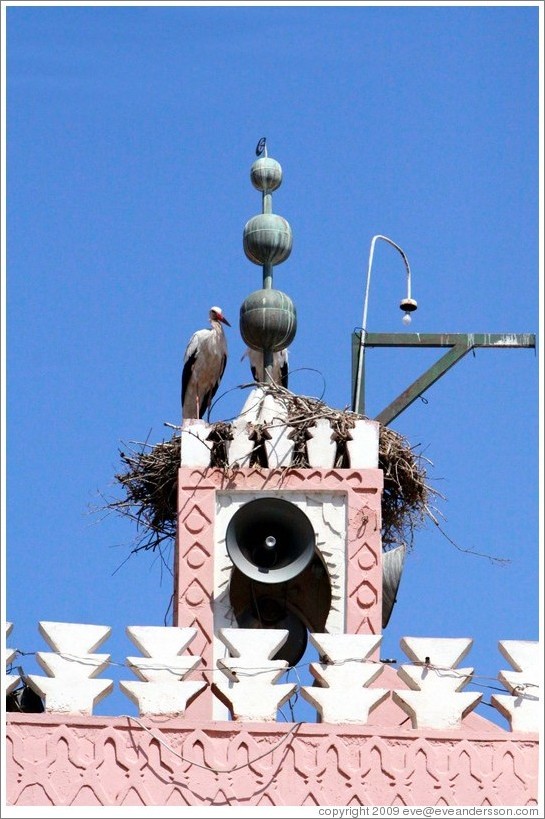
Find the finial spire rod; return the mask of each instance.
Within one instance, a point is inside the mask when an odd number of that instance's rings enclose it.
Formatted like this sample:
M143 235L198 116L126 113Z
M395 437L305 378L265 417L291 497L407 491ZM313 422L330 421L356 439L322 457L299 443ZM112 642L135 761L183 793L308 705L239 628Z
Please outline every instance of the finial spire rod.
M262 266L262 289L251 294L242 305L240 325L242 338L250 348L263 353L264 375L265 382L273 383L272 369L274 353L286 349L293 339L296 329L296 310L289 296L273 287L273 267L286 260L290 255L292 244L291 228L286 220L273 212L272 193L282 184L282 168L275 159L268 157L266 140L263 136L257 144L256 151L257 158L251 168L250 175L253 186L262 193L262 213L251 218L244 227L243 245L246 256L254 263Z

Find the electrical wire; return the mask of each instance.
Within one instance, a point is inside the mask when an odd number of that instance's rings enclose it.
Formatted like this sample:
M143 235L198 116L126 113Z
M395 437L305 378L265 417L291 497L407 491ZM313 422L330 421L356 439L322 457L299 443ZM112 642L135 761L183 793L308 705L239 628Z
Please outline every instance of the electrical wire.
M139 718L129 715L121 715L121 717L135 722L159 743L182 761L196 767L219 774L230 774L246 768L250 767L263 758L271 754L284 744L290 736L295 734L296 730L301 727L302 723L296 722L279 741L279 742L261 754L245 763L228 768L223 769L214 768L188 759L176 751L164 740L145 725Z
M517 692L517 696L524 696L524 691L528 688L540 688L540 684L527 681L522 681L513 687L512 691L493 685L486 684L484 680L492 680L497 683L497 678L489 675L467 674L456 668L435 665L427 661L409 661L401 663L401 667L406 666L421 667L434 672L439 676L454 677L458 679L467 679L467 684L478 685L482 688L509 693ZM191 674L212 675L223 669L208 667L197 667L190 669L173 670L173 664L167 665L163 663L151 664L146 662L146 670L168 670L179 677L188 678ZM48 652L26 651L18 649L12 649L14 656L34 656L39 653L52 653L67 660L85 665L98 666L92 656L76 655L58 651ZM330 666L340 666L350 663L380 665L398 663L396 659L381 660L365 659L354 657L335 662L327 661L318 663ZM235 665L228 670L241 678L250 678L269 673L272 669L266 666L244 667L238 669ZM297 692L293 695L298 697L298 691L303 687L298 671L309 668L312 663L304 663L292 666L287 666L283 669L278 669L287 675L293 670L297 678ZM123 663L109 659L104 667L104 671L110 666L134 670L138 668L137 664ZM9 664L7 674L13 666L13 662ZM152 660L153 658L142 657L141 660ZM185 659L193 655L184 655ZM513 671L508 673L518 673Z

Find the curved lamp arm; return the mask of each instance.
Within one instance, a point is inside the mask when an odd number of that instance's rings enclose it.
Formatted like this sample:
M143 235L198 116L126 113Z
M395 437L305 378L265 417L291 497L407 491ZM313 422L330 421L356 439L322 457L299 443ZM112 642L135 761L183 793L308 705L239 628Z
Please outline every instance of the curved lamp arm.
M389 238L379 234L374 236L371 241L368 265L366 288L362 321L362 333L366 334L367 323L368 303L370 286L371 274L375 245L378 239L384 240L392 246L399 252L403 259L407 273L407 299L411 299L411 273L409 263L406 255L402 248Z
M416 309L416 303L411 297L411 272L409 263L406 255L402 248L387 236L379 234L372 237L369 255L362 321L362 330L358 355L358 359L355 392L353 408L356 412L360 402L361 389L362 383L363 361L363 352L367 330L367 323L368 305L372 265L376 241L380 239L388 243L398 251L402 257L407 273L407 296L405 300L401 302L401 308L410 311ZM410 322L409 312L407 312L408 321Z

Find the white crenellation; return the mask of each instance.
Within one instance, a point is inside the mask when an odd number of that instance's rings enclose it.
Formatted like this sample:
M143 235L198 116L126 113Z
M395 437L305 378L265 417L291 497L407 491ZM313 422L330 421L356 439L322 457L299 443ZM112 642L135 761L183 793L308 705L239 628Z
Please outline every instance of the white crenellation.
M206 686L206 681L185 681L185 677L189 674L201 663L200 656L180 656L196 636L197 629L188 627L176 627L130 626L125 632L142 653L144 657L127 657L126 663L141 681L119 681L120 689L138 706L140 716L153 715L183 716L187 706Z
M198 668L202 658L193 655L181 656L196 635L196 629L185 627L129 626L125 631L144 656L125 659L139 681L121 681L120 688L138 706L140 715L183 716L188 704L210 684L218 705L213 720L228 720L230 711L236 721L274 721L278 710L297 690L297 684L276 684L288 667L286 661L272 659L288 637L288 630L237 628L228 603L228 588L224 588L213 604L222 604L224 626L215 634L215 670L205 681L184 679L193 673L203 677ZM477 706L483 694L461 692L471 679L474 669L456 667L473 645L470 638L450 639L405 637L399 642L412 663L403 665L397 673L410 689L392 691L393 699L411 719L412 727L449 730L460 727L465 716ZM381 642L380 635L346 635L341 627L338 632L312 633L308 637L319 653L320 661L309 666L317 685L301 687L302 696L316 707L322 722L366 724L373 710L389 695L389 689L371 687L384 668L374 656ZM107 626L41 621L38 629L54 651L36 653L36 659L49 676L30 675L24 678L45 703L45 712L91 715L93 706L113 691L113 681L94 678L109 665L110 655L93 653L112 632ZM513 667L497 675L510 694L492 696L492 704L508 719L512 732L537 733L541 722L541 647L537 641L504 640L499 643L500 651ZM13 690L21 679L16 675L5 675L5 694ZM18 651L7 648L6 660L9 665ZM5 624L8 637L13 624Z
M253 436L254 429L251 422L247 421L243 416L239 416L231 425L232 440L227 442L228 466L237 466L240 468L245 468L249 466L255 443Z
M41 698L45 699L45 711L56 713L71 713L91 716L94 705L113 691L113 681L92 679L108 666L111 655L92 653L110 636L111 628L106 626L66 623L62 622L40 621L39 630L44 638L54 650L53 652L37 652L36 659L48 676L29 675L28 680L31 687Z
M6 695L13 691L18 685L20 681L20 676L17 674L4 674L4 695ZM16 649L6 648L6 666L10 665L17 654ZM7 621L6 626L6 638L9 636L13 628L13 624Z
M292 436L294 428L279 420L270 423L267 427L267 435L264 440L264 444L267 457L268 468L287 467L291 466L294 446L294 441Z
M294 694L297 688L296 684L274 684L284 673L288 665L287 661L270 659L285 642L289 634L288 630L274 629L247 629L225 628L219 630L218 635L233 656L218 660L217 665L228 680L218 679L213 685L213 691L220 700L229 707L235 721L275 721L278 709Z
M307 431L308 437L306 443L307 457L310 468L333 468L335 463L337 450L337 444L329 419L325 418L318 418L313 425Z
M210 465L212 445L207 439L212 426L201 419L191 419L184 419L182 424L180 444L181 446L181 466L188 467L205 467Z
M256 427L260 430L268 468L290 468L293 462L295 429L289 424L286 405L280 398L262 387L256 387L249 394L240 413L231 425L232 440L226 441L227 459L228 465L243 468L249 467L256 445ZM346 445L350 467L355 468L378 468L380 422L359 418L351 430ZM207 439L213 426L200 419L183 419L181 431L181 465L188 467L206 467L211 465L212 443ZM317 419L307 432L306 450L310 468L333 468L337 459L338 445L329 419L323 417Z
M258 422L258 416L264 395L264 390L258 386L252 390L246 400L240 413L231 425L232 440L227 442L227 457L229 466L237 466L244 469L250 465L250 460L254 450L255 441L253 435L255 426Z
M323 661L319 663L311 663L310 668L312 674L322 687L302 687L301 692L304 698L316 707L323 722L334 723L353 723L366 724L370 713L374 709L389 696L389 689L375 688L371 689L367 687L379 677L384 667L370 658L380 644L382 637L374 635L324 634L310 634L309 639L317 649Z
M350 429L349 438L346 444L351 468L366 469L374 469L378 468L379 451L379 443L380 425L378 421L360 419L355 422L354 428Z
M401 639L400 645L409 658L413 661L414 665L402 665L397 674L412 690L401 690L393 691L393 700L410 716L413 728L438 728L447 729L460 727L462 719L477 706L482 697L482 693L460 692L472 680L473 668L456 668L457 664L469 651L473 643L472 639L428 638L405 637Z
M267 457L268 468L287 467L291 466L294 446L293 434L295 430L287 423L287 411L284 403L272 394L265 392L260 404L257 421L265 426L264 444Z
M289 424L286 405L280 398L262 387L256 387L249 394L240 413L231 424L231 440L226 441L227 459L228 465L240 468L248 468L256 446L256 428L260 429L268 468L290 468L293 462L295 429ZM354 468L378 468L378 459L380 423L372 420L357 419L346 444L350 466ZM181 465L188 467L207 467L211 464L212 444L208 439L212 426L201 419L183 419L181 431ZM306 451L310 468L333 468L337 459L338 445L329 419L321 417L307 431Z
M504 640L499 642L499 649L515 671L500 671L498 678L510 693L509 695L495 695L491 696L491 702L509 722L512 731L533 732L538 732L542 721L542 712L540 706L542 683L542 651L537 641Z

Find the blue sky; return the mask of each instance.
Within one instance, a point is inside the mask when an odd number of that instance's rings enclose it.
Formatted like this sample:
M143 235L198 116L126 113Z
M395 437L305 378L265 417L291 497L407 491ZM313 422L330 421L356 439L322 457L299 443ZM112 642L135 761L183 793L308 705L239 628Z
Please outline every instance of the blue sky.
M126 625L163 625L173 580L156 555L129 555L136 531L125 519L94 514L120 466L118 451L132 441L169 439L180 418L179 392L183 353L190 334L206 325L209 306L219 303L228 319L229 360L211 420L229 420L242 409L249 372L238 327L240 305L261 284L261 270L244 257L242 227L262 206L248 178L258 138L267 136L269 155L281 162L285 181L273 197L274 210L291 222L293 254L275 270L275 286L289 294L297 307L298 331L291 348L291 389L341 409L351 404L351 332L361 325L369 246L374 234L385 234L403 248L411 264L413 293L419 305L410 329L416 332L537 333L538 350L479 350L467 356L391 425L431 460L428 481L444 495L442 528L460 548L509 560L505 565L458 550L430 523L417 534L383 641L382 657L405 659L398 642L402 636L473 637L474 645L463 665L473 666L486 703L506 662L497 649L499 639L537 639L542 528L538 499L541 474L538 442L540 354L539 159L538 4L374 5L106 6L3 5L7 20L6 168L5 391L5 617L15 625L8 644L30 654L19 659L26 673L38 673L31 651L48 650L37 630L40 619L112 625L112 637L101 647L117 664L101 677L132 679L122 664L136 649L124 634ZM367 412L373 417L442 353L436 350L371 350L367 357ZM368 331L402 332L399 301L405 294L405 269L394 249L377 244L369 302ZM118 691L96 708L96 714L136 713L132 704ZM484 704L478 714L506 723Z

